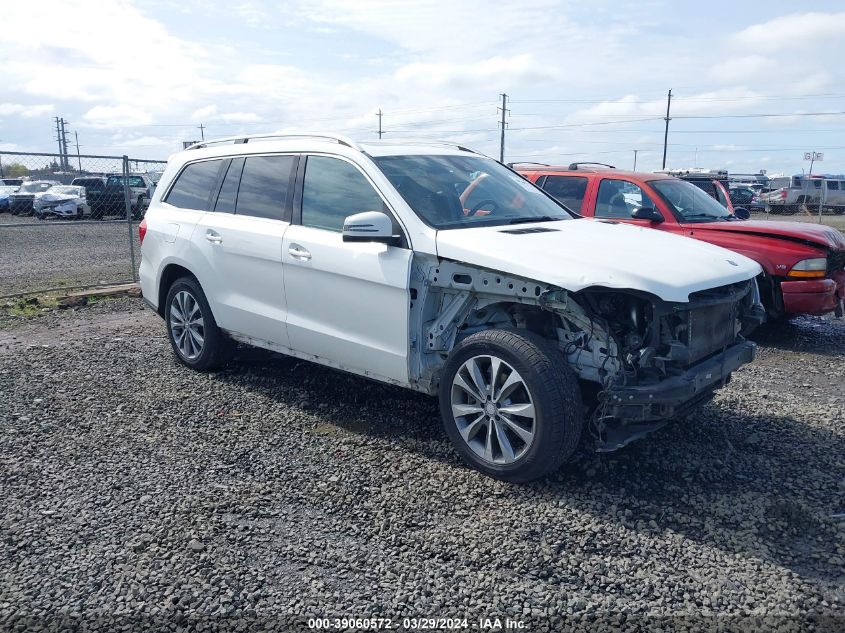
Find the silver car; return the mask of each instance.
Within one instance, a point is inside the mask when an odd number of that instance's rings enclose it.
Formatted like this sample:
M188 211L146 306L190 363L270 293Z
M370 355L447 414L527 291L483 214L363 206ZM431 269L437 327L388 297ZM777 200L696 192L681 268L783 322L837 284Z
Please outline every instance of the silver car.
M90 216L90 208L87 203L85 187L70 185L55 185L42 194L37 195L33 203L34 213L38 219L45 220L49 217L54 216L66 219L83 219L86 214Z

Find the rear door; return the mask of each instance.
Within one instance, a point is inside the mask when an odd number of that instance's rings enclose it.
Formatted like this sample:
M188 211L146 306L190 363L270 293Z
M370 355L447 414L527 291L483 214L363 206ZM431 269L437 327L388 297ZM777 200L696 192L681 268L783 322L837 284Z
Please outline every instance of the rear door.
M293 349L344 369L406 383L408 379L409 320L410 300L409 281L412 252L406 243L400 246L361 242L343 242L342 228L345 217L365 211L381 211L393 214L373 184L357 166L341 157L310 155L300 169L297 203L294 207L294 222L284 235L283 256L290 342ZM397 235L402 229L396 224Z
M548 175L543 178L541 186L544 190L570 209L581 215L587 190L588 182L588 178L583 176Z
M193 241L207 265L208 276L202 282L218 324L225 329L257 340L288 347L282 264L282 238L290 223L290 212L297 155L277 154L240 156L224 162L209 211L203 215L193 233Z

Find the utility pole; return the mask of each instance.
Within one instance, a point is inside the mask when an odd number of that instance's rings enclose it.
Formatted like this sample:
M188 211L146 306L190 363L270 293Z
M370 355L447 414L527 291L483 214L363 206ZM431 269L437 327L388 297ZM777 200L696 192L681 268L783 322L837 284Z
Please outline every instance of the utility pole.
M500 147L500 162L504 164L505 137L506 115L509 111L507 108L507 101L508 95L504 93L500 95L502 98L502 105L500 109L502 114L500 124L501 128Z
M670 108L671 104L672 90L670 89L668 93L667 103L667 107L665 121L664 146L663 150L663 154L662 169L666 169L666 162L668 139L668 133L670 117Z
M57 133L56 140L58 141L58 145L59 153L60 157L63 156L62 145L62 139L60 119L59 117L54 117L56 125L56 135Z
M201 133L201 140L204 141L204 126L202 123L197 127L200 129Z
M80 151L78 139L78 135L77 131L74 131L75 142L78 161L78 170L80 173L82 172L81 161Z
M62 169L66 171L69 170L69 161L68 156L69 156L67 139L66 130L66 125L68 122L61 118L61 127L62 147L63 149L62 154L63 156Z
M635 149L633 150L634 154L634 158L633 171L636 171L638 149Z
M381 141L383 133L382 126L382 120L383 114L381 109L380 107L377 113L378 121L378 137Z

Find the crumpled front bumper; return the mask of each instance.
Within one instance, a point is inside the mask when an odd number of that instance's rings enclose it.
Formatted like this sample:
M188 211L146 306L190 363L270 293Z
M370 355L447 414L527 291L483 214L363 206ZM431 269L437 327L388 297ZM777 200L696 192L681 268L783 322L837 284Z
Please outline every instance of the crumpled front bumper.
M74 203L64 203L66 204L36 208L35 211L43 215L54 215L60 217L72 217L76 216L78 206Z
M841 308L841 304L845 301L845 270L831 274L828 278L812 280L786 281L781 282L780 286L783 298L784 312L793 314L823 315Z
M755 358L756 345L749 341L744 341L728 348L724 351L693 365L683 374L664 379L656 384L612 387L603 392L604 415L626 423L645 422L670 418L688 410L707 399L712 394L713 390L726 384L732 372Z

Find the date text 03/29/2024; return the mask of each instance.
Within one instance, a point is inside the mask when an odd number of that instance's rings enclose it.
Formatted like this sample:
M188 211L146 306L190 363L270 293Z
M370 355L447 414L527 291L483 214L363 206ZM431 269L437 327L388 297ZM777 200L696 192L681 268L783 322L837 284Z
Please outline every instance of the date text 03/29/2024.
M523 630L526 626L523 621L509 618L487 617L481 617L476 620L465 618L438 618L434 617L412 618L404 618L400 621L389 618L353 618L345 617L343 618L309 618L307 622L307 628L317 630L389 630L393 629L414 630L488 630L492 631Z

